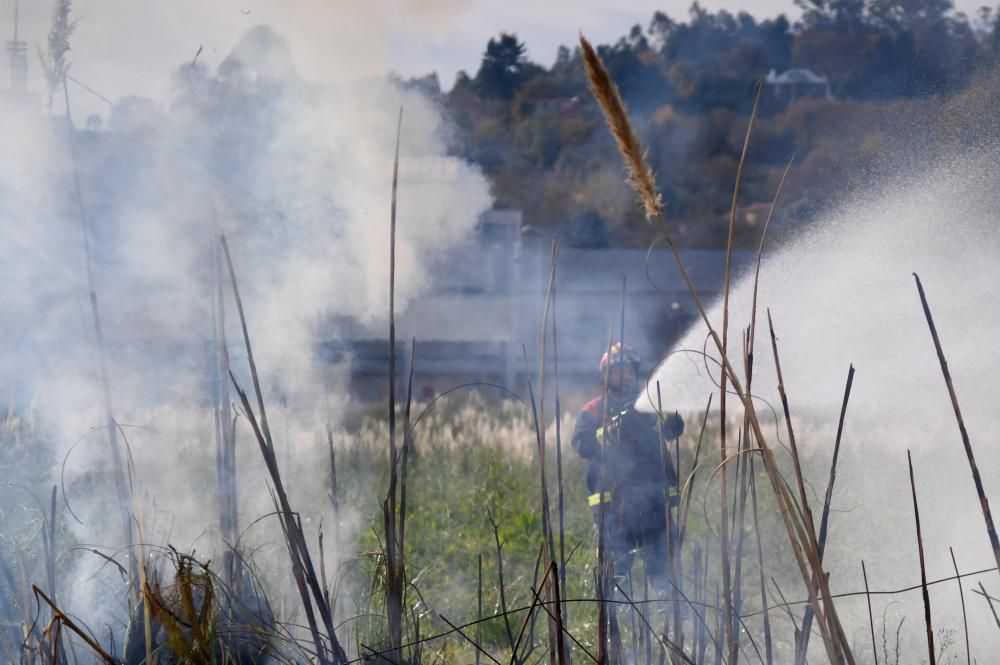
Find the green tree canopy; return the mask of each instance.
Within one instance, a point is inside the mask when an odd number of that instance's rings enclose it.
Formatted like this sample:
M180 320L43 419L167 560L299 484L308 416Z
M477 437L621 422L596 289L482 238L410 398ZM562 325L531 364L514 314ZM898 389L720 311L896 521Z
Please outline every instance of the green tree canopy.
M526 48L523 42L520 42L515 34L501 33L498 38L491 38L488 43L478 71L474 80L476 88L482 97L509 100L526 81L543 70L526 59Z

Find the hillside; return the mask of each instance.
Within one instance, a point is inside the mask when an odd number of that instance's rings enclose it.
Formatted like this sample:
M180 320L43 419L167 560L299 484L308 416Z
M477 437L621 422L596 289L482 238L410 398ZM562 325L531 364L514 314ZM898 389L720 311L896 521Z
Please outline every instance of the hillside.
M754 246L787 162L792 161L776 229L807 223L855 188L875 182L886 173L921 164L960 145L982 141L992 131L992 110L1000 88L996 66L1000 45L1000 19L986 7L974 18L953 11L948 0L897 2L890 0L799 0L804 13L795 24L783 16L761 21L746 13L708 12L695 3L684 21L657 12L645 28L638 25L616 42L598 48L629 106L681 242L690 247L718 247L724 242L734 182L757 82L763 82L760 111L749 153L740 206L739 245ZM437 93L458 128L452 150L480 165L493 183L496 206L522 209L527 227L557 227L565 243L580 247L645 246L654 237L629 193L611 140L587 91L578 48L561 47L554 63L547 68L530 61L516 35L502 33L488 43L475 76L460 72L451 90L441 93L434 75L404 83Z

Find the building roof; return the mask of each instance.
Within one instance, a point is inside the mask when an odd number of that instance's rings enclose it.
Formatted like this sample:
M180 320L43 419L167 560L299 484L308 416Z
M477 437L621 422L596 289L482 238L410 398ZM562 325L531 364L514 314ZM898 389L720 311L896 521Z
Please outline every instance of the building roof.
M768 73L765 82L769 85L826 85L829 81L825 78L810 70L801 68L793 68L779 74L773 69Z
M670 252L665 250L617 249L587 249L565 248L559 250L556 286L559 292L582 294L602 292L619 292L623 275L630 292L687 291L681 274ZM439 262L433 274L433 290L437 293L532 293L545 291L551 264L551 248L538 243L520 247L516 253L501 245L479 248L467 247L451 252L446 260ZM681 258L696 288L701 291L713 291L719 288L724 271L725 253L718 250L680 250ZM733 260L736 270L753 259L754 252L734 252Z

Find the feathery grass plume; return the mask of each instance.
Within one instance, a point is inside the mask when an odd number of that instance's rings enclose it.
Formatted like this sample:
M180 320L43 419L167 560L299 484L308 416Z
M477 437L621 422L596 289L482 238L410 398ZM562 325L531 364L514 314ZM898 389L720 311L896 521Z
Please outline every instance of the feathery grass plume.
M71 64L67 58L67 54L71 51L70 39L77 26L77 21L69 19L72 9L72 0L56 0L53 8L50 31L47 38L47 47L44 51L38 46L38 53L48 88L47 106L51 116L54 96L68 74Z
M638 140L628 119L624 104L617 88L604 65L588 40L581 35L580 42L589 87L604 115L607 123L624 158L628 175L628 182L639 194L648 221L663 214L662 199L657 189L653 173L646 161Z

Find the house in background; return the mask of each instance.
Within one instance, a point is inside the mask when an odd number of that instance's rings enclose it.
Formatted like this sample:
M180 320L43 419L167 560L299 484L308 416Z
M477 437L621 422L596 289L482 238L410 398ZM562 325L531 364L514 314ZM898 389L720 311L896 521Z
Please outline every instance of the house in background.
M807 69L793 68L779 74L772 68L768 73L764 82L769 89L775 100L785 104L789 104L803 97L820 98L834 100L828 79Z

